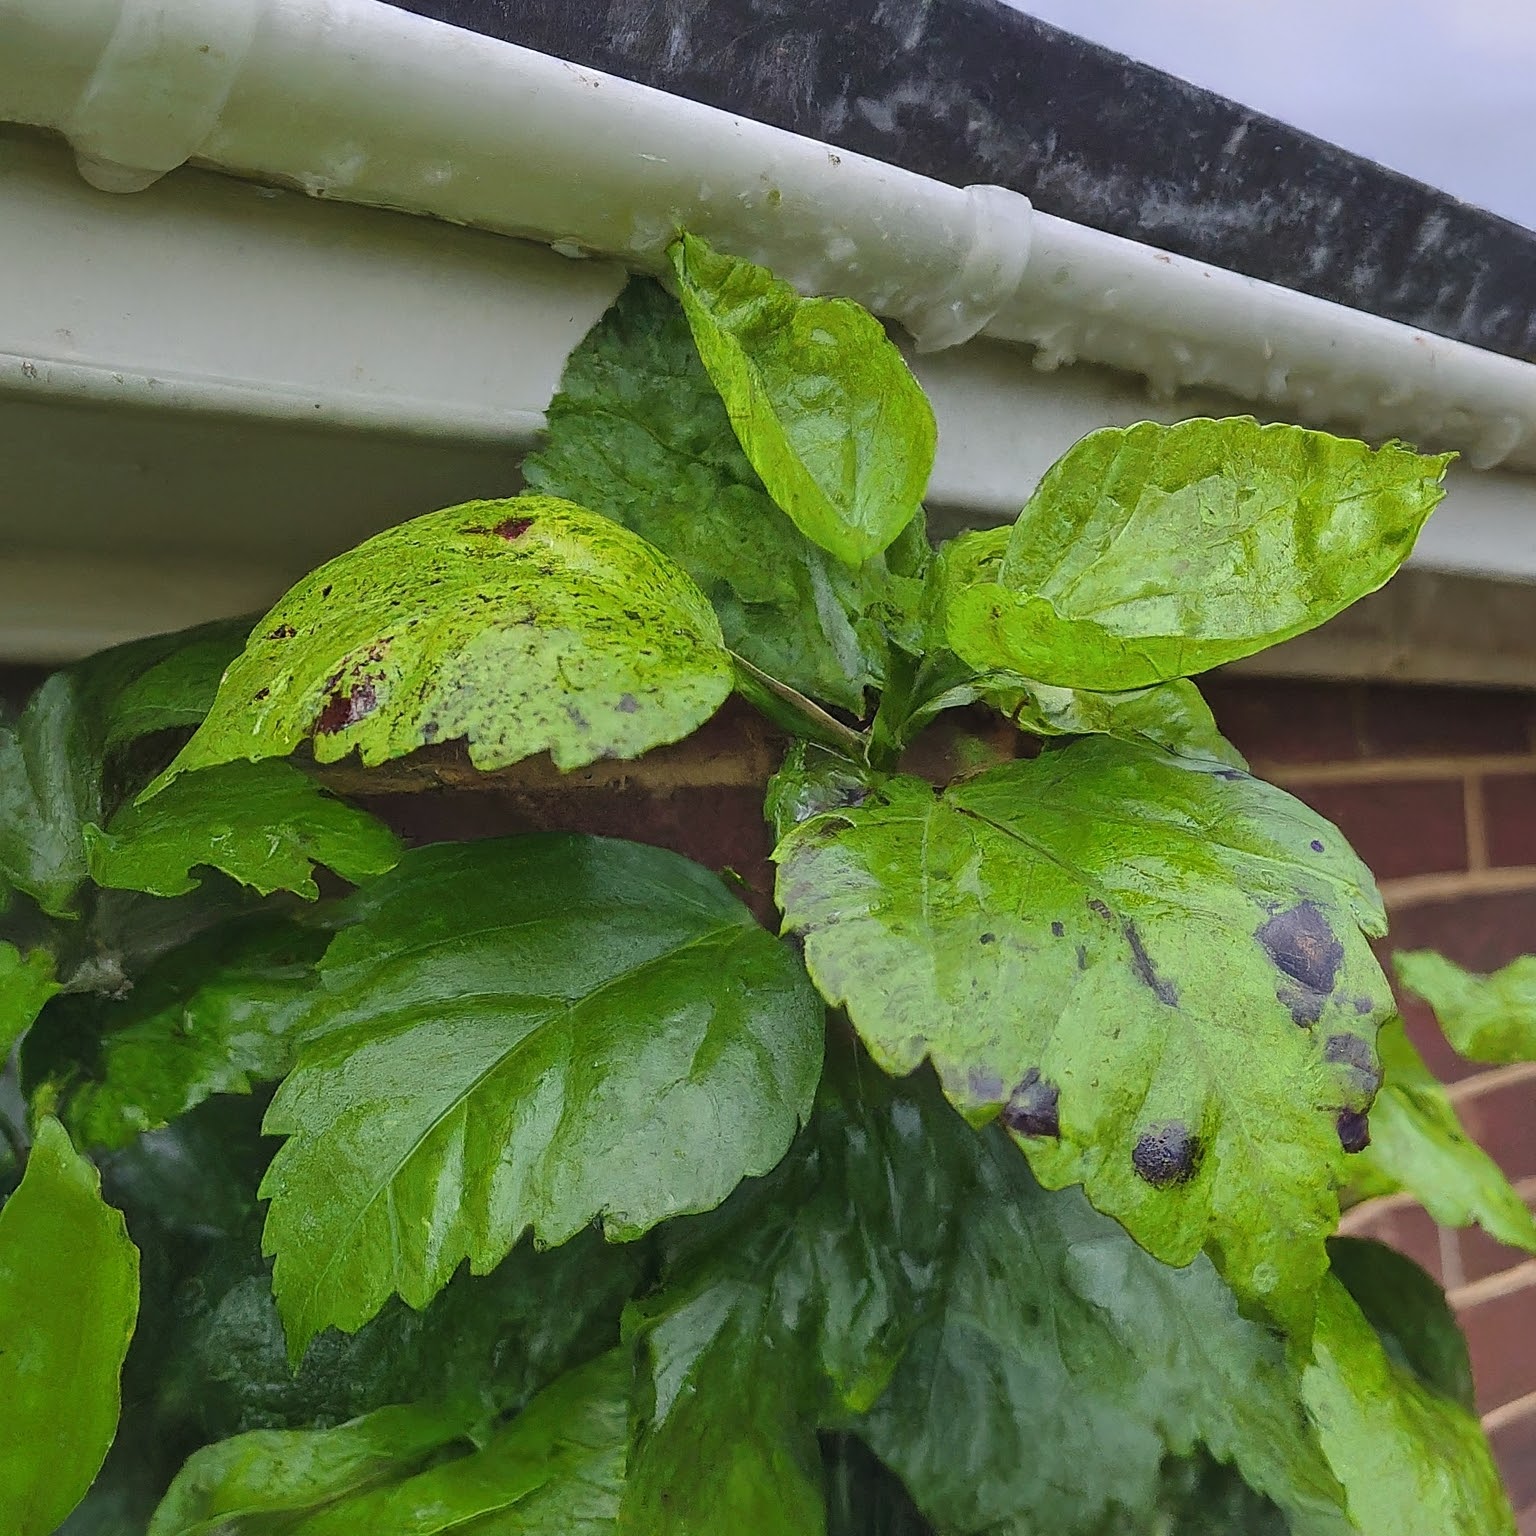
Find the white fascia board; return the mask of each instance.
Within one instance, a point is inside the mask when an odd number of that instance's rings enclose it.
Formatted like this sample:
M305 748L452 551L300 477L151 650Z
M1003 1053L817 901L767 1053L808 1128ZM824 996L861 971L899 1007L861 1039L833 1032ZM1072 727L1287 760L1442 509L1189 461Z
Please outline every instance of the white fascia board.
M516 462L534 442L567 355L625 281L618 265L568 260L544 246L375 210L338 206L188 168L131 198L105 194L79 180L63 147L34 134L0 133L0 501L0 658L56 660L120 639L265 605L302 571L382 527L440 505L516 490ZM1024 349L981 338L912 359L940 418L939 454L928 498L938 530L1011 519L1045 468L1075 439L1101 425L1244 410L1244 403L1213 394L1153 402L1134 376L1082 364L1041 373ZM1536 477L1455 467L1449 499L1431 522L1416 560L1433 567L1536 579Z
M1536 469L1536 367L1051 217L1001 187L958 188L652 89L365 0L9 0L0 12L0 118L47 127L71 141L83 172L98 186L133 191L190 160L341 201L402 209L656 269L674 232L685 227L773 267L811 291L845 293L906 327L922 348L958 344L981 332L1032 346L1039 367L1080 359L1143 374L1161 393L1211 387L1281 418L1462 451L1474 466Z

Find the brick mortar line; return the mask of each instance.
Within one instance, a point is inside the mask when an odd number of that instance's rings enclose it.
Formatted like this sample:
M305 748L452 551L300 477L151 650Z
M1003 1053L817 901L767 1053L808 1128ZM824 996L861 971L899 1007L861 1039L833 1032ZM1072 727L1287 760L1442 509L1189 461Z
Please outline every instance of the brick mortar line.
M1536 1259L1532 1259L1508 1269L1448 1291L1447 1301L1455 1311L1463 1311L1492 1300L1496 1300L1527 1288L1536 1289Z
M1536 1407L1536 1391L1531 1391L1518 1398L1494 1408L1482 1416L1481 1423L1486 1434L1490 1435L1525 1416Z
M1406 876L1379 882L1382 899L1391 911L1457 896L1515 894L1536 889L1536 866L1526 865Z
M1536 1080L1536 1062L1519 1062L1489 1069L1446 1085L1446 1093L1453 1103L1460 1103L1498 1090L1507 1086Z
M1254 774L1285 787L1336 784L1402 782L1459 779L1472 775L1500 775L1536 772L1536 754L1492 754L1346 760L1317 764L1293 764L1260 758L1251 760Z
M1486 811L1483 789L1483 775L1479 773L1468 773L1463 782L1463 796L1468 870L1475 873L1489 868Z

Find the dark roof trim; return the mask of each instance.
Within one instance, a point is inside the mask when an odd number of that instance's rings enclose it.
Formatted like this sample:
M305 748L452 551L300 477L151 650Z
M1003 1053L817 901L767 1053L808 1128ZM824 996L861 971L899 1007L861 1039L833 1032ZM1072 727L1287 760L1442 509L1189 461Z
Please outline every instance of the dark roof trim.
M615 0L603 6L560 0L389 0L397 7L617 75L960 185L991 181L1023 193L1048 213L1524 360L1536 360L1536 234L1204 90L989 0Z

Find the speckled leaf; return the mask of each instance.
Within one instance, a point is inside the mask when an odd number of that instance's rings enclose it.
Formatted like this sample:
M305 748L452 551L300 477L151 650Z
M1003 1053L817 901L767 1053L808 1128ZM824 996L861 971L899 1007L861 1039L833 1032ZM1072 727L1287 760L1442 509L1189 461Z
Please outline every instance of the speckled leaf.
M1361 1536L1514 1536L1516 1523L1478 1419L1457 1403L1433 1393L1403 1367L1393 1363L1360 1310L1339 1281L1329 1275L1319 1296L1313 1359L1303 1374L1303 1394L1330 1466L1347 1491L1349 1512Z
M181 772L239 760L283 756L311 738L317 760L334 761L356 749L369 766L439 741L466 738L471 761L481 768L499 767L547 749L558 768L573 769L603 757L631 758L687 735L712 714L732 689L731 665L713 609L674 562L607 518L551 497L527 497L466 503L389 529L303 578L257 626L243 654L229 667L207 720L148 793L156 793Z
M292 1536L356 1536L369 1531L399 1536L432 1536L469 1529L497 1536L613 1536L624 1477L629 1377L628 1359L616 1351L563 1376L471 1454L437 1464L403 1480L341 1499L295 1525Z
M636 277L571 356L549 413L545 446L523 463L524 480L531 490L563 497L616 519L677 560L712 601L730 649L799 692L861 714L866 690L884 682L888 632L911 646L928 543L917 521L886 552L853 571L806 538L771 499L732 434L730 418L702 366L679 305L654 282Z
M682 304L705 368L723 400L742 448L771 495L807 537L853 567L884 550L917 514L932 466L937 432L929 403L877 320L858 305L844 299L804 298L765 269L715 251L697 237L685 235L670 250Z
M257 1430L197 1450L178 1474L152 1518L148 1536L263 1536L273 1529L292 1532L303 1515L385 1481L407 1478L435 1452L462 1439L469 1427L462 1415L444 1409L410 1406L389 1406L335 1428L315 1430Z
M947 1164L953 1249L938 1305L930 1308L889 1390L858 1427L939 1529L954 1536L1032 1536L1038 1532L1152 1532L1164 1497L1164 1459L1203 1447L1222 1461L1235 1461L1247 1482L1285 1507L1299 1536L1348 1536L1340 1491L1315 1445L1284 1344L1244 1317L1206 1259L1177 1270L1152 1259L1075 1191L1045 1192L998 1130L973 1137L968 1157Z
M13 1046L34 1021L45 1004L59 989L54 970L54 957L48 949L39 948L24 952L0 940L0 1064L7 1059Z
M1464 1057L1485 1063L1511 1063L1536 1060L1536 956L1522 956L1490 975L1479 975L1465 970L1432 951L1400 952L1393 959L1400 981L1406 989L1429 1003L1445 1036L1455 1050Z
M313 901L320 894L312 873L318 862L354 884L385 872L398 861L402 845L392 832L368 813L335 798L289 762L231 762L181 776L148 803L124 806L104 829L87 825L85 835L91 878L100 886L167 896L182 895L199 885L194 869L215 868L264 896L278 890L291 891Z
M1393 1019L1381 1030L1377 1043L1384 1080L1370 1115L1371 1145L1349 1165L1350 1190L1357 1200L1405 1189L1421 1202L1436 1221L1451 1228L1477 1224L1501 1242L1536 1253L1536 1220L1497 1164L1467 1134L1443 1085L1432 1075L1407 1036L1401 1019Z
M102 802L101 767L92 716L82 705L76 681L67 673L54 673L38 688L14 722L0 717L0 893L12 887L33 898L50 915L66 917L74 914L75 894L87 875L82 826L100 818Z
M276 1255L275 1288L295 1355L326 1324L356 1329L394 1292L423 1306L466 1257L477 1274L495 1265L529 1226L542 1243L561 1243L599 1217L613 1239L632 1238L665 1218L714 1206L744 1177L764 1173L779 1160L812 1101L821 1061L822 1009L794 954L758 926L716 877L670 852L606 839L545 835L421 849L351 900L356 924L340 933L325 956L308 1023L328 1032L305 1050L271 1106L268 1131L287 1137L262 1186L271 1203L265 1244Z
M1442 1288L1408 1256L1374 1240L1335 1236L1328 1242L1331 1271L1344 1285L1376 1333L1390 1359L1416 1376L1428 1389L1472 1412L1475 1408L1475 1394L1469 1348Z
M226 926L190 940L151 967L122 999L91 994L63 999L49 1015L60 1036L83 1047L83 1059L54 1059L49 1075L60 1097L60 1115L82 1146L120 1148L138 1134L164 1125L216 1093L247 1093L254 1082L277 1080L289 1069L298 1046L293 1034L315 984L314 968L330 936L275 917Z
M1439 500L1450 455L1422 456L1394 443L1375 451L1359 442L1284 424L1266 426L1240 417L1103 429L1084 438L1048 471L1013 528L995 577L951 594L943 623L950 647L977 670L1004 669L1062 686L1109 690L1138 687L1207 670L1315 627L1385 582L1409 554L1423 523Z
M39 1125L22 1182L0 1210L0 1528L10 1536L49 1536L85 1493L112 1442L119 1414L119 1376L135 1322L138 1300L138 1256L119 1213L102 1202L96 1168L75 1152L62 1125L46 1116Z
M807 966L825 998L846 1009L879 1064L901 1074L931 1058L951 1101L978 1123L1002 1112L1047 1186L1083 1182L1092 1201L1166 1262L1184 1264L1205 1246L1238 1292L1304 1336L1311 1297L1326 1261L1322 1241L1336 1223L1342 1140L1357 1145L1377 1074L1372 1038L1392 999L1364 936L1382 932L1383 914L1370 876L1334 828L1289 796L1234 769L1097 737L959 782L941 796L913 778L889 779L863 805L826 812L803 823L779 844L778 898L789 928L805 936Z

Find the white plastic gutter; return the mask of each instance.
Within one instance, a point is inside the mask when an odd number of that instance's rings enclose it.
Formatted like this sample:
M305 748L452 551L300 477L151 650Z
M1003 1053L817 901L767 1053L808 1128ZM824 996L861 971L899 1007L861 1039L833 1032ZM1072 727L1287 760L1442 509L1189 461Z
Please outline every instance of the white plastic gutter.
M614 255L633 268L656 270L675 231L690 228L730 251L766 263L807 291L845 294L905 326L923 350L948 347L980 334L1032 345L1043 370L1080 359L1142 374L1158 393L1212 387L1291 419L1464 452L1472 466L1536 470L1536 367L1036 212L1025 197L998 187L955 188L858 155L367 0L0 0L0 119L54 130L69 139L84 177L102 190L134 192L188 161L342 201L397 209L542 241L565 253Z

